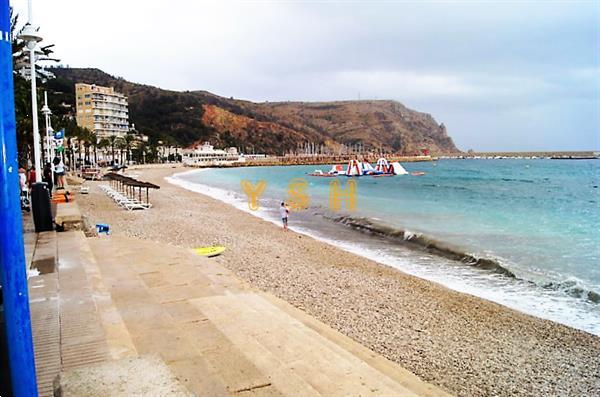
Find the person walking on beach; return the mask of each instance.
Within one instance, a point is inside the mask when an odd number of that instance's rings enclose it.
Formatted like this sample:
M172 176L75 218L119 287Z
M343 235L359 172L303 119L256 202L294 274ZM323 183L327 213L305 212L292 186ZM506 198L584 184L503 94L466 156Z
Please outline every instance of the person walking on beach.
M281 219L282 217L283 227L284 231L288 231L288 222L289 210L285 203L286 202L281 202L280 211Z

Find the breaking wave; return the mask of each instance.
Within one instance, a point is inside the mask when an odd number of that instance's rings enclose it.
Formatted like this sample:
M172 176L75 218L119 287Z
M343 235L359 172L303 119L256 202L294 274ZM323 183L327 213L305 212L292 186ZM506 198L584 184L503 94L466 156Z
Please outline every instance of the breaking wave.
M413 249L422 251L459 262L466 265L478 268L518 280L534 284L548 290L560 291L572 297L582 299L596 304L600 304L600 294L587 286L580 280L575 278L570 278L563 281L556 281L539 283L517 277L513 272L496 259L478 257L448 244L418 233L391 227L368 218L347 216L334 217L322 215L326 218L361 232L388 239Z
M582 281L574 277L572 277L563 281L557 282L551 282L543 284L542 287L546 289L557 291L561 291L572 297L581 299L585 299L594 303L599 304L600 302L600 294L587 287Z

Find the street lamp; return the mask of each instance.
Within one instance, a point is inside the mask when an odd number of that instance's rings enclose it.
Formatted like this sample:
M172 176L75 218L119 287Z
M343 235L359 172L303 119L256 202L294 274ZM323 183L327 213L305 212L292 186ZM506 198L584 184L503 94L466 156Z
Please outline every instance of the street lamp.
M50 123L51 122L50 117L52 113L48 106L47 99L47 93L45 90L44 95L44 105L41 110L45 117L46 133L45 142L46 162L50 162L53 172L54 168L52 162L52 147L51 149L52 134L53 130Z
M38 43L43 39L38 35L38 30L33 24L31 0L29 0L29 19L23 30L18 38L25 42L26 46L30 53L30 62L31 68L30 72L31 84L33 137L35 172L35 184L33 184L31 192L31 200L34 223L36 232L48 231L53 230L53 221L51 212L50 195L47 184L42 182L41 152L38 119L36 77L37 77L35 64L36 60L36 51L38 51Z
M35 62L36 58L35 54L37 45L42 39L37 32L37 29L33 27L30 20L18 37L25 42L26 46L30 53L30 67L32 106L33 137L34 153L34 159L36 178L36 183L42 182L40 145L39 130L37 112L37 95Z

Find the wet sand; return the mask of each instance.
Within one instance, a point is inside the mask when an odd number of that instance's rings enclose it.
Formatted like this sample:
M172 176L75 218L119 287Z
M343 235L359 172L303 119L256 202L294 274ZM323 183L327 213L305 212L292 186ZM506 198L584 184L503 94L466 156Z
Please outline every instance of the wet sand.
M227 267L255 287L272 293L432 383L454 394L464 396L517 395L564 395L583 396L600 395L600 338L550 321L539 319L482 299L450 290L438 284L417 278L303 235L292 232L285 233L278 227L209 197L169 184L163 177L185 169L157 168L131 171L141 179L160 185L162 189L149 193L154 207L147 211L129 212L119 207L96 187L97 182L87 182L92 188L90 194L77 196L80 208L92 223L108 223L115 237L120 234L189 247L218 244L228 247L224 254L213 259Z

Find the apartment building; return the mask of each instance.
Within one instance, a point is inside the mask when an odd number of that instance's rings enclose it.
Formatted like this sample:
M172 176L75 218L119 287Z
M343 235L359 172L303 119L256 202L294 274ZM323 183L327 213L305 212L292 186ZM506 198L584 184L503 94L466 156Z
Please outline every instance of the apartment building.
M127 97L121 93L115 92L113 87L104 87L90 84L76 83L76 117L77 123L80 127L84 127L96 133L100 138L112 136L123 136L129 131L128 112L128 106Z

